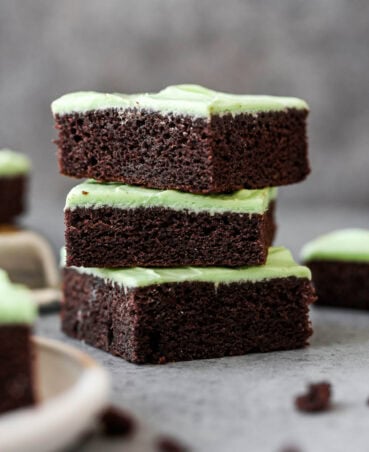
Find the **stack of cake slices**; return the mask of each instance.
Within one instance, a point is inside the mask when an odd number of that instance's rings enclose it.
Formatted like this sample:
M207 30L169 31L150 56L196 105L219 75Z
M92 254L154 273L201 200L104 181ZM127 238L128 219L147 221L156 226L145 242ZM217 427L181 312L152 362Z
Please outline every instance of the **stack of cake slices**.
M52 108L58 133L58 156L61 172L68 176L90 179L73 188L67 198L65 211L66 247L63 254L64 270L64 298L62 308L62 327L65 333L135 363L150 363L209 358L303 347L312 333L309 318L309 304L315 300L308 268L296 265L288 249L272 246L276 228L274 213L278 186L299 182L309 174L306 133L307 104L300 99L264 96L231 95L192 85L170 86L159 93L131 95L79 92L66 95L53 102Z

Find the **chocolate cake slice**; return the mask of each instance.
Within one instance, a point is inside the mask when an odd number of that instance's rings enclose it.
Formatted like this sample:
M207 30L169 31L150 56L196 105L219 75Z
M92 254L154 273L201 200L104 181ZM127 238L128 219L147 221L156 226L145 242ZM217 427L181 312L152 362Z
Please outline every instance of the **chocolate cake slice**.
M195 85L180 85L169 87L155 94L105 94L94 92L78 92L65 95L51 103L58 135L58 158L61 172L66 175L81 178L91 178L105 182L118 182L160 189L174 189L196 193L216 193L233 191L244 188L254 189L295 183L303 180L310 171L307 154L306 121L308 106L303 100L295 98L267 96L235 95L218 92Z
M35 399L32 358L32 347L30 339L31 330L31 326L35 319L36 315L36 311L27 289L22 286L11 284L5 272L0 269L0 382L0 414L19 408L29 406L35 403Z
M23 212L25 207L25 201L24 201L26 189L27 178L30 168L30 163L27 157L17 152L12 151L8 149L0 149L0 224L10 224L14 222L15 218Z
M317 238L305 245L301 253L301 258L312 271L313 281L316 288L318 299L317 304L345 308L369 310L369 230L357 229L345 229L332 232Z
M294 262L289 251L283 248L270 248L266 265L233 269L217 267L190 267L163 269L148 268L106 269L79 267L64 267L62 315L62 328L65 333L96 347L135 363L162 363L173 361L213 358L256 352L293 349L305 346L312 332L309 317L309 304L316 300L310 280L310 271Z
M260 265L265 263L268 249L273 240L275 231L274 208L276 189L270 188L259 190L241 190L231 194L219 195L198 195L170 190L158 190L112 183L104 184L88 181L73 188L67 197L65 213L67 261L67 265L91 267L133 267L212 266L217 265L228 266Z

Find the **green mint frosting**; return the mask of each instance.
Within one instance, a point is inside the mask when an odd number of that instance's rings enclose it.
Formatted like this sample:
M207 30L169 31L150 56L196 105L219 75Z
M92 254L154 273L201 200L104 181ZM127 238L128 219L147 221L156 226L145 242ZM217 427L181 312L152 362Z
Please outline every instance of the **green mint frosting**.
M0 176L14 176L28 173L30 169L30 160L24 155L18 152L13 151L9 149L0 149Z
M319 237L306 244L301 251L301 258L305 263L313 260L334 260L352 262L369 262L369 230L359 229L345 229L341 230L338 230Z
M123 209L138 208L161 207L176 210L185 209L198 212L205 211L212 213L231 212L252 214L257 213L264 213L268 208L270 201L276 197L277 189L273 188L254 190L240 190L230 194L212 195L200 195L171 190L165 190L149 189L138 186L133 186L116 183L100 183L89 180L74 187L67 196L65 209L86 208L96 209L106 206Z
M130 95L117 93L107 94L96 92L78 92L67 94L54 101L51 106L53 114L62 115L75 112L84 112L105 109L117 109L122 110L136 108L165 113L182 114L206 118L213 115L249 113L253 114L261 112L274 111L280 111L288 109L300 109L309 110L306 102L297 98L260 95L237 95L214 91L198 85L185 84L170 86L157 93L132 94Z
M6 272L0 268L0 326L3 324L29 324L33 323L37 315L37 311L29 290L24 286L11 283Z
M297 264L293 259L291 253L287 249L280 247L270 247L266 264L262 266L244 267L237 268L209 267L190 267L164 268L145 268L137 267L133 268L117 269L74 267L68 267L80 273L92 275L107 281L115 283L125 289L168 283L175 283L187 281L194 281L211 282L215 284L226 284L237 282L249 281L254 282L278 278L294 277L311 279L311 275L308 268ZM65 251L63 248L61 258L63 267L65 264Z

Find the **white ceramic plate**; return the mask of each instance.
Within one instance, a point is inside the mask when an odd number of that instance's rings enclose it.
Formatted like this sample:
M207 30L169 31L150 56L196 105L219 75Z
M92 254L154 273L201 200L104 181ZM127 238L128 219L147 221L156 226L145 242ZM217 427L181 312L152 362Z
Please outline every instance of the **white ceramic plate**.
M37 389L40 402L36 407L18 410L11 413L0 416L0 451L5 452L37 452L56 451L65 446L71 444L93 424L97 415L107 403L109 390L109 384L106 372L94 361L88 356L78 350L57 341L34 337L36 353L36 373Z
M9 226L0 226L0 267L7 271L12 281L26 285L32 290L32 295L35 302L38 306L44 306L61 300L59 272L55 257L50 245L46 239L36 232L24 230Z

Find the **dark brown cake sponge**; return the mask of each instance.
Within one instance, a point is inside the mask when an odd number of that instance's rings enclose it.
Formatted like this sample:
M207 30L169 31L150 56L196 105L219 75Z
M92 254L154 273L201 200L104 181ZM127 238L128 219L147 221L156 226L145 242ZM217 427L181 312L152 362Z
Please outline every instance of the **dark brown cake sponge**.
M309 304L315 300L315 295L309 279L290 277L254 282L220 284L215 287L214 283L189 281L140 287L126 291L122 287L98 277L66 268L64 272L64 298L62 306L62 329L67 334L134 363L162 363L174 361L213 358L245 354L251 352L263 352L292 349L304 347L312 333L309 317Z
M58 159L61 173L75 178L90 178L105 182L118 182L160 189L174 189L196 193L216 193L233 191L243 188L261 188L291 184L304 180L310 171L307 152L306 118L308 110L290 109L274 112L263 112L256 115L248 113L219 115L208 118L198 118L185 115L163 114L142 110L131 109L122 111L114 109L105 109L83 113L55 114L55 125L58 132Z
M67 266L99 267L165 267L188 266L226 266L230 267L260 265L265 264L269 246L272 245L277 225L274 217L275 201L270 204L268 211L263 214L241 214L229 212L213 214L206 212L193 212L186 210L173 210L159 207L147 208L123 209L107 207L95 208L78 208L65 211Z

